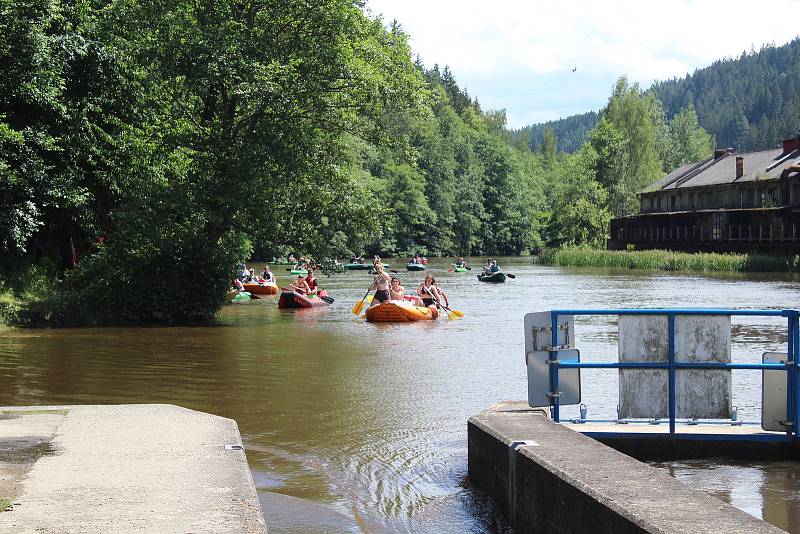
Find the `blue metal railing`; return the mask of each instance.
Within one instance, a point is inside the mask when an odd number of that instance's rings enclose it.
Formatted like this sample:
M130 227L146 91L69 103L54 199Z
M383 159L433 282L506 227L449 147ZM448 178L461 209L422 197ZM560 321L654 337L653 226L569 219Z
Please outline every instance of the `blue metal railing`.
M563 309L551 310L551 342L549 374L551 392L558 392L559 369L668 369L668 408L669 430L670 434L675 434L676 410L675 373L677 369L719 369L782 370L787 372L787 418L786 435L790 438L798 438L798 416L800 409L800 366L795 355L800 355L800 310L755 310L725 309L666 308L662 309ZM786 364L762 363L725 363L711 362L705 363L676 361L675 348L675 317L679 315L709 316L714 315L737 316L782 317L787 318L788 338L788 357ZM668 361L664 363L648 362L561 362L558 358L558 317L579 315L655 315L668 316ZM559 398L556 394L551 407L553 420L560 422Z

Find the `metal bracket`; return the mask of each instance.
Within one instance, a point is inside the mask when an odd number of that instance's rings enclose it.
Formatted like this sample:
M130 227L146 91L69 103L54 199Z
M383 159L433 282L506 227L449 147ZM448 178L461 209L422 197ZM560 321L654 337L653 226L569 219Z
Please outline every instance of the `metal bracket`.
M508 503L510 520L513 528L515 519L515 504L517 488L516 463L518 452L521 447L530 446L539 446L538 442L531 440L515 440L510 443L508 447Z
M785 427L793 427L795 423L792 421L777 421L779 424Z
M559 392L548 392L547 395L550 398L559 398L561 395L561 393Z
M545 362L549 365L557 365L561 363L561 360L557 359L550 359Z

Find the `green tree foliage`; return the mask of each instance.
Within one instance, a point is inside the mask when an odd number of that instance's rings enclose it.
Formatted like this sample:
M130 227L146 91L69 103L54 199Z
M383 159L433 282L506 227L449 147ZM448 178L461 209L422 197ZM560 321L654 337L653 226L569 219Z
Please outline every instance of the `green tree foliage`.
M592 111L542 123L534 124L511 132L512 140L525 139L531 151L539 151L544 141L544 133L546 129L552 130L558 140L560 150L569 153L575 152L581 148L587 139L587 135L599 122L598 112Z
M541 151L546 165L552 167L555 162L557 151L557 145L556 136L554 130L550 128L545 128L543 136L543 141L541 147Z
M629 85L628 80L622 76L617 82L607 105L601 113L601 119L607 119L621 135L625 146L621 154L623 159L619 166L621 172L615 185L621 192L610 206L612 213L616 216L632 214L638 210L638 203L635 195L662 175L662 166L657 145L657 115L658 107L653 96L641 92L637 84Z
M600 158L592 146L587 144L579 151L569 156L559 168L557 172L558 177L553 195L552 210L548 231L549 245L554 246L588 246L602 249L608 236L611 215L608 208L608 193L601 183L596 180L597 167L600 163Z
M679 112L669 121L668 127L669 135L663 144L666 150L662 151L662 156L665 172L669 172L684 164L699 161L711 155L714 149L714 138L699 125L693 106L691 104Z
M348 197L352 177L345 173L342 136L349 131L375 144L403 148L405 138L388 135L384 121L389 114L423 111L427 95L402 33L385 30L381 22L367 18L355 3L342 0L315 2L130 2L122 0L96 3L4 3L2 63L17 76L1 87L3 182L14 185L16 195L2 205L3 243L18 248L39 227L53 234L77 236L84 256L74 282L75 310L90 311L100 320L168 321L209 318L220 306L234 265L248 252L251 238L312 245L339 233L367 234L372 219L367 206ZM108 236L109 244L92 251L85 244L100 232ZM175 283L200 278L202 284Z

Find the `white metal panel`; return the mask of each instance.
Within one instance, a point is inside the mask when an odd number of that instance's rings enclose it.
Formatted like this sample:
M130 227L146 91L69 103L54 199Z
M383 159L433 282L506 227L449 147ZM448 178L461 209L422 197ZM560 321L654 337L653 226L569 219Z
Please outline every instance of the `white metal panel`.
M787 419L787 371L765 370L762 374L762 401L761 424L762 429L766 431L786 431L786 427L780 423ZM780 363L785 364L788 358L788 354L775 352L765 352L762 357L762 363Z
M528 402L531 407L551 406L552 402L549 396L550 390L549 365L549 349L551 345L551 312L535 312L526 314L524 318L526 360L528 384ZM574 347L575 342L574 333L574 316L560 316L558 322L558 335L559 359L563 361L579 361L580 356L577 350L567 348ZM580 404L580 374L578 369L560 369L559 374L559 391L561 395L559 399L559 405Z

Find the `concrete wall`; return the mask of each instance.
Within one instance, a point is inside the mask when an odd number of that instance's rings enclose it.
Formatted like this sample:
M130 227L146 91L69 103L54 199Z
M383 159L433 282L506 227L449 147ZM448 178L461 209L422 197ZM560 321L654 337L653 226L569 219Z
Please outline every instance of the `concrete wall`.
M471 418L468 424L468 461L470 482L488 493L508 518L516 533L585 532L605 532L624 533L657 532L666 534L747 532L753 534L784 532L705 493L691 489L675 479L594 440L550 421L537 410L530 409L524 401L501 403ZM509 445L520 441L534 442L510 454Z
M729 418L731 409L731 370L676 370L676 416L680 418ZM729 316L675 316L675 347L676 361L731 363L730 320ZM647 369L620 369L619 374L620 418L668 418L668 371ZM619 362L668 362L668 350L669 340L666 316L619 316Z

